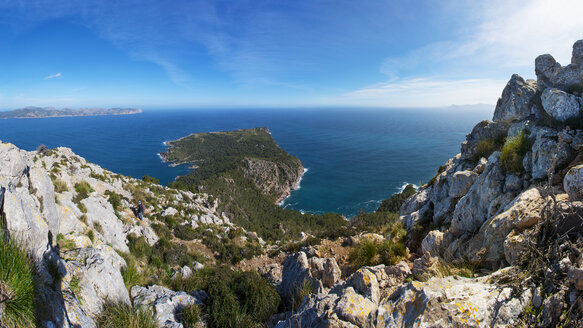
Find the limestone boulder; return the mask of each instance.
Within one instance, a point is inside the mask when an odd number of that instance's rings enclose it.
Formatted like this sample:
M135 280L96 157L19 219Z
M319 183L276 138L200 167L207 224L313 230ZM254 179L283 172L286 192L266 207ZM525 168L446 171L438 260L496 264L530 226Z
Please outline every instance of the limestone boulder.
M506 136L511 123L505 122L492 122L485 120L477 124L467 136L465 141L461 144L461 160L473 160L477 150L477 145L483 140L495 140Z
M460 197L466 194L476 179L477 179L478 175L477 173L469 170L459 171L454 173L452 177L449 192L449 196L455 198Z
M518 121L526 119L532 114L531 109L533 100L537 89L535 80L529 80L525 81L522 77L517 74L513 74L503 91L501 98L498 99L493 118L493 122L508 121Z
M548 87L553 85L553 81L557 74L561 71L562 67L550 54L539 55L535 60L535 71L537 78L537 90L542 91Z
M123 252L129 252L126 236L124 233L123 223L118 219L110 203L104 198L98 195L93 196L93 195L80 201L87 207L87 221L89 225L94 227L97 225L101 227L100 233L106 241L112 245L116 249Z
M127 236L132 234L136 237L140 237L143 236L145 240L150 246L154 246L158 242L159 238L155 232L150 226L142 225L139 226L135 225L127 225L124 229L124 234Z
M367 299L371 301L375 304L378 304L380 297L380 291L376 275L371 272L367 267L362 267L349 277L348 281L354 286L354 290Z
M70 285L72 281L76 281L79 288L79 295L75 295L82 305L84 310L90 317L94 317L100 313L105 301L120 302L130 304L130 299L121 272L122 267L125 267L125 261L117 253L114 249L107 245L102 244L92 248L81 248L63 252L62 256L66 263L66 270L65 281Z
M323 287L322 283L318 280L312 277L310 270L310 266L306 254L303 252L299 252L288 256L283 266L282 275L282 280L278 287L278 291L284 301L291 302L306 284L310 284L315 292L320 292Z
M444 244L443 246L444 233L438 230L434 230L429 232L423 240L421 244L423 254L428 253L432 256L439 256L443 253Z
M563 182L563 186L565 191L569 196L570 201L583 201L583 165L578 165L571 168L567 173L564 178Z
M501 288L488 283L489 276L473 279L451 276L443 278L433 278L424 283L414 282L408 283L400 287L381 303L378 309L374 326L379 327L496 327L512 327L519 324L519 317L531 300L533 294L528 290L524 290L516 296L509 287Z
M576 65L583 67L583 40L577 40L573 45L571 64Z
M344 290L334 310L340 319L347 321L359 327L365 327L372 322L372 316L368 316L374 313L377 307L371 300L356 292L353 287L349 287Z
M550 169L552 168L556 156L555 171L565 166L573 159L574 155L573 149L567 143L559 143L557 140L557 132L558 131L546 128L539 128L534 133L534 142L532 146L531 165L531 174L533 179L539 179L546 178Z
M202 305L206 299L206 293L200 292L189 294L185 292L176 292L162 286L154 285L149 287L135 286L131 288L131 295L134 306L150 308L155 314L159 327L170 328L183 328L182 324L178 319L182 309L186 306L194 304L198 305Z
M543 108L548 115L561 122L563 122L570 118L577 117L581 111L582 105L582 99L576 96L555 88L549 88L542 92L541 99Z
M327 258L324 263L324 269L322 277L322 282L324 286L329 288L333 286L336 282L340 281L341 277L341 271L335 259L333 258Z
M460 199L455 208L450 228L450 232L457 235L467 232L473 232L479 229L483 222L487 221L490 203L502 193L504 182L504 175L499 165L497 165L500 153L495 151L490 157L484 171L479 176L465 196Z

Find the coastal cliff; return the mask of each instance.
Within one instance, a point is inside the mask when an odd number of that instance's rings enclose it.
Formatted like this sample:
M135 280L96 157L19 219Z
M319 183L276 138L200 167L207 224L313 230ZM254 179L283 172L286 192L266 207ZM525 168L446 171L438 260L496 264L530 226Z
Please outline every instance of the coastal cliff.
M142 109L124 108L112 108L108 109L98 108L92 108L70 109L69 108L59 109L51 107L27 107L18 109L10 111L0 112L0 119L17 118L37 118L60 117L85 116L121 115L129 115L142 113Z
M428 183L415 190L412 185L383 202L375 213L361 213L348 223L337 215L319 216L284 210L275 205L298 180L303 170L300 161L279 148L264 129L193 135L171 143L165 160L197 165L193 172L165 188L149 175L140 180L116 174L91 163L64 147L26 152L9 143L0 143L0 327L128 327L131 322L140 327L460 327L581 327L583 323L583 40L574 43L571 64L563 67L547 54L535 59L536 81L513 75L502 92L491 121L478 122L462 143L460 153L448 160ZM137 200L145 205L144 221L137 219ZM212 140L213 147L199 147Z

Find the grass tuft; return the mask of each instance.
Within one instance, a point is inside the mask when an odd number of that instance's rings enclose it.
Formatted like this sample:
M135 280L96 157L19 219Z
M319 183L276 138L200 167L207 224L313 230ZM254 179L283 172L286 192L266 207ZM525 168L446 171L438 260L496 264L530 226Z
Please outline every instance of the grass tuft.
M2 232L0 232L0 301L4 306L4 312L0 320L0 325L2 324L8 327L34 327L35 321L33 264L25 250L13 240L9 238Z
M158 326L157 322L153 314L150 310L142 308L134 308L130 305L122 303L111 303L105 305L103 310L97 321L98 323L98 327L109 328L157 328Z
M507 172L521 173L525 170L522 163L525 155L531 148L531 143L528 138L527 134L523 131L519 136L512 137L507 140L502 149L500 159L501 168Z

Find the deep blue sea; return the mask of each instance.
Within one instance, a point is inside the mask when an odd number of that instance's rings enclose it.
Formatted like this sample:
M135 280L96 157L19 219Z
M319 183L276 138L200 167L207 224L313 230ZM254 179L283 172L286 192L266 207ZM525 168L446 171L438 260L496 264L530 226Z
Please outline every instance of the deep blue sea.
M429 180L446 160L459 152L461 143L475 124L484 119L490 119L494 110L457 109L271 109L149 110L137 115L0 120L0 140L13 143L23 149L34 150L41 144L51 147L65 146L89 160L114 172L139 178L146 174L159 178L162 184L166 184L187 171L186 167L171 167L161 161L157 153L165 150L164 141L177 139L191 133L228 130L267 126L280 147L300 158L308 170L301 181L301 187L282 203L283 207L315 213L333 212L352 217L361 210L374 211L381 201L396 192L406 183L420 184Z

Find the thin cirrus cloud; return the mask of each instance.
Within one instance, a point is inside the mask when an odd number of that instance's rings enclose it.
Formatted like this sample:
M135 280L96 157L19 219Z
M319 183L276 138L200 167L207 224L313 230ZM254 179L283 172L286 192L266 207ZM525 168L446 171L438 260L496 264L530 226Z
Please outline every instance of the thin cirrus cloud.
M61 72L57 72L59 73L52 74L45 77L44 79L47 80L58 78L61 78L62 76Z
M583 1L575 0L560 0L509 1L505 0L478 4L468 9L466 13L468 18L474 24L467 24L464 29L451 34L457 38L433 42L412 50L401 56L387 58L380 64L380 71L388 76L387 80L372 86L366 86L346 94L347 98L374 103L408 104L413 106L479 103L483 102L493 104L499 96L505 83L501 78L508 78L515 72L526 78L534 78L534 60L539 54L550 53L564 65L570 64L571 46L576 40L583 38L583 22L580 18L580 14L583 10ZM424 72L432 72L431 78Z

